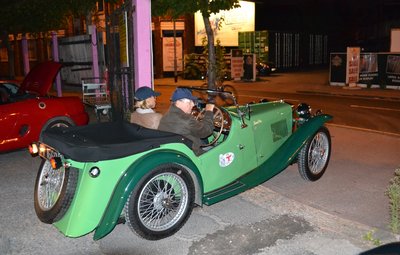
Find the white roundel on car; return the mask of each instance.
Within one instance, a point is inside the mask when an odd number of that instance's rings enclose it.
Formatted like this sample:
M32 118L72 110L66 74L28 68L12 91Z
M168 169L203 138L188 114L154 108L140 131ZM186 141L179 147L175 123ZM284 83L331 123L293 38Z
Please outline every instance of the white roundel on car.
M235 156L234 153L230 152L227 153L223 154L220 154L219 157L219 165L222 167L226 167L230 165L234 160Z

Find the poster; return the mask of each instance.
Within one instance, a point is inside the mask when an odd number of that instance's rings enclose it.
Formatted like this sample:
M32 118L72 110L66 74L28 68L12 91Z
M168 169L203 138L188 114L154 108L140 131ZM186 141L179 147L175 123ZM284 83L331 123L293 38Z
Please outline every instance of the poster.
M359 78L359 83L366 84L378 84L378 57L377 53L361 53L360 56Z
M174 48L174 38L172 37L163 37L163 71L168 72L174 72L175 51ZM177 71L183 71L183 51L182 38L177 36L176 41L176 53L177 67Z
M243 63L244 68L243 79L247 81L255 81L256 79L256 54L244 54L243 57Z
M242 50L235 49L231 51L231 78L234 80L240 80L243 74L243 54Z
M377 52L370 53L364 52L360 54L359 61L359 69L358 67L359 79L358 84L374 85L383 88L389 88L400 89L400 54L392 53L375 53ZM347 82L347 78L348 70L347 65L348 61L346 59L349 55L346 53L331 53L330 60L330 78L329 76L330 85L345 85Z
M390 54L388 55L387 56L386 75L386 85L390 86L392 85L396 86L400 86L400 54Z
M350 87L354 87L359 80L359 76L360 58L360 48L358 47L347 47L347 54L346 75L346 82Z
M345 84L346 72L346 54L344 53L331 53L330 58L330 84L333 85L339 85L341 86Z
M389 74L393 74L400 75L400 56L398 55L388 55L387 60L387 68L386 72Z

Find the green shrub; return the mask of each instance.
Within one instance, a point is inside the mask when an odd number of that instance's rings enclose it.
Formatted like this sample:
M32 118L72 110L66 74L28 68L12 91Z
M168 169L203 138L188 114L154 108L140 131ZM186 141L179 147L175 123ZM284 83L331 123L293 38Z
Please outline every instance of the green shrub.
M389 225L392 232L392 233L397 234L399 233L400 225L400 167L395 170L394 176L395 175L390 181L390 183L385 193L389 198L390 218L390 225Z
M185 62L184 75L184 79L193 80L201 79L205 71L205 67L199 64L196 60L196 54L189 54L185 56Z
M221 45L221 43L219 39L216 40L215 51L216 65L215 69L216 79L216 85L217 87L222 85L225 79L229 79L228 75L227 74L227 66L225 61L224 56L226 52L225 48ZM202 42L204 50L203 51L204 56L205 54L206 65L207 69L209 64L208 59L208 43L206 39L207 38L203 38Z

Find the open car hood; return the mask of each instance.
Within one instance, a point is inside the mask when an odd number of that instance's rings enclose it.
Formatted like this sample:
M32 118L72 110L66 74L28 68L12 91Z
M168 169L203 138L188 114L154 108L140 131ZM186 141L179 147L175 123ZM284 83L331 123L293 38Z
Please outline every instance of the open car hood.
M60 69L62 65L59 63L51 61L47 61L39 64L32 68L23 81L20 87L21 92L32 92L37 94L40 96L45 96L50 89L56 76Z

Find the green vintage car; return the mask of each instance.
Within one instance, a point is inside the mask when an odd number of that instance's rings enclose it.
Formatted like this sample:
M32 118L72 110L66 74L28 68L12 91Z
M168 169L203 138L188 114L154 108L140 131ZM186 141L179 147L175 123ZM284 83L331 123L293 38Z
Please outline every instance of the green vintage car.
M222 88L215 90L190 88L197 91L232 102L232 106L216 107L214 111L215 133L207 138L204 145L206 152L199 156L195 155L191 148L191 141L181 135L144 128L138 125L121 121L91 124L83 127L59 128L52 129L43 134L41 141L31 144L30 149L31 155L38 155L43 159L37 175L34 193L35 212L42 222L52 224L67 237L79 237L94 231L93 239L99 240L111 232L118 223L126 223L133 232L146 239L157 240L173 235L184 225L191 213L194 206L211 205L238 194L264 182L281 172L291 164L297 163L301 177L310 181L316 181L324 174L330 158L331 142L329 131L323 124L333 117L320 113L312 113L309 105L303 104L296 106L280 101L262 102L243 105L238 105L232 92L226 91ZM202 115L201 106L195 117L200 119Z

